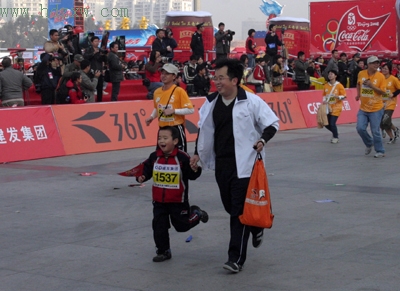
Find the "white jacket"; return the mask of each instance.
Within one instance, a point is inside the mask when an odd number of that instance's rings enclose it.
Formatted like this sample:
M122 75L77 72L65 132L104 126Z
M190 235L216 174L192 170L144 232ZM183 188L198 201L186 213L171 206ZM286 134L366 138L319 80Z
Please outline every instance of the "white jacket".
M245 178L250 177L256 156L257 152L253 149L253 145L260 139L264 129L270 126L275 127L278 131L279 127L279 119L270 108L266 102L256 95L245 91L239 87L237 97L233 109L233 131L235 143L235 154L238 178ZM214 133L213 110L219 93L217 92L206 97L206 100L199 112L200 118L198 124L200 130L197 143L197 152L204 168L211 170L215 170ZM264 152L262 154L264 158Z

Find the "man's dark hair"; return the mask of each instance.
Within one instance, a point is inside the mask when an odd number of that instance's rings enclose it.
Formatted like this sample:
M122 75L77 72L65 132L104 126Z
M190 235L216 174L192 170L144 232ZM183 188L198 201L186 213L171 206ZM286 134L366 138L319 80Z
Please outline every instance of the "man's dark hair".
M215 70L220 69L226 66L227 68L227 74L232 81L233 77L238 79L237 84L238 88L240 85L240 80L242 79L243 75L243 67L242 63L238 60L237 59L223 58L224 59L217 60L215 64Z
M199 56L195 55L191 55L190 57L190 61L194 60L198 61L199 60Z
M49 32L49 36L53 36L54 33L58 33L58 30L54 29L51 29Z
M90 61L86 59L84 59L84 60L80 62L80 66L81 70L83 70L87 68L89 65L90 67Z
M97 39L100 40L100 38L96 36L94 36L91 38L91 42L92 42Z
M345 56L347 57L346 53L342 52L340 55L340 57Z
M170 132L174 141L174 139L179 139L179 132L177 128L175 127L170 126L166 126L164 127L160 127L159 131L163 130L170 131Z
M162 31L166 31L163 29L158 29L156 30L156 34L157 36L159 32Z
M332 55L337 52L339 51L335 49L331 51L331 53Z
M199 73L201 70L206 69L206 65L204 62L203 64L197 65L196 68L196 73Z
M249 31L248 29L248 36L251 36L252 33L256 31L254 29L250 29Z
M76 71L74 71L71 76L71 81L74 82L81 76L81 73Z
M302 56L306 54L302 51L299 51L297 55L298 59L299 58Z
M361 62L366 62L362 59L360 59L355 62L358 64Z
M273 28L273 27L277 26L274 24L270 24L269 26L269 30L270 32Z
M338 74L338 71L333 69L329 70L328 74L332 72L333 73L334 73L337 78Z
M110 50L111 49L115 46L113 45L118 45L118 43L116 42L111 42L109 46Z
M11 59L8 57L4 57L2 61L2 65L4 68L11 67Z
M221 25L225 26L226 25L222 22L221 21L218 25L218 27L223 26Z

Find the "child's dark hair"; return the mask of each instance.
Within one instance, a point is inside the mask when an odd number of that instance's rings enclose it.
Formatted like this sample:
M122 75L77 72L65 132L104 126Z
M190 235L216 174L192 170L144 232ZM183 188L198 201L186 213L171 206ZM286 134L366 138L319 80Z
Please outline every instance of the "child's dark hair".
M166 127L161 127L159 130L159 131L164 130L170 131L173 139L179 139L179 132L177 128L172 126L164 126Z

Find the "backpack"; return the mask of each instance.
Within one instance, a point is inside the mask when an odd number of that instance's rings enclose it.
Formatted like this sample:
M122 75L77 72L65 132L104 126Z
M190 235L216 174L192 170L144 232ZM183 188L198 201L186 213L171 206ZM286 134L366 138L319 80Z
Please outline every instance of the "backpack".
M70 87L69 89L66 85L68 81L70 78L63 77L61 78L60 79L58 85L56 89L56 96L55 101L56 99L56 104L68 104L71 102L69 97L69 93Z

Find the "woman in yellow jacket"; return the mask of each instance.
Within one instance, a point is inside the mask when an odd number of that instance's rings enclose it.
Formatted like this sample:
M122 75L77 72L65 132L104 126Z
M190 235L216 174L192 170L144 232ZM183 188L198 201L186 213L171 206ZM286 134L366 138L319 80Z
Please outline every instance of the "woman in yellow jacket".
M395 127L392 123L392 115L396 107L397 103L397 96L400 92L400 82L398 78L392 75L391 76L392 66L390 63L385 63L381 65L381 73L385 76L386 80L386 92L382 98L384 102L384 112L381 123L382 137L385 138L387 133L390 138L389 142L386 144L394 144L399 137L399 128Z
M325 126L328 130L332 132L333 137L330 142L335 144L339 142L338 133L336 123L341 112L343 104L342 100L346 98L346 93L345 89L341 83L336 81L338 74L337 70L330 70L328 73L328 82L324 85L323 90L323 103L328 105L329 112L327 112L328 124L329 125Z

